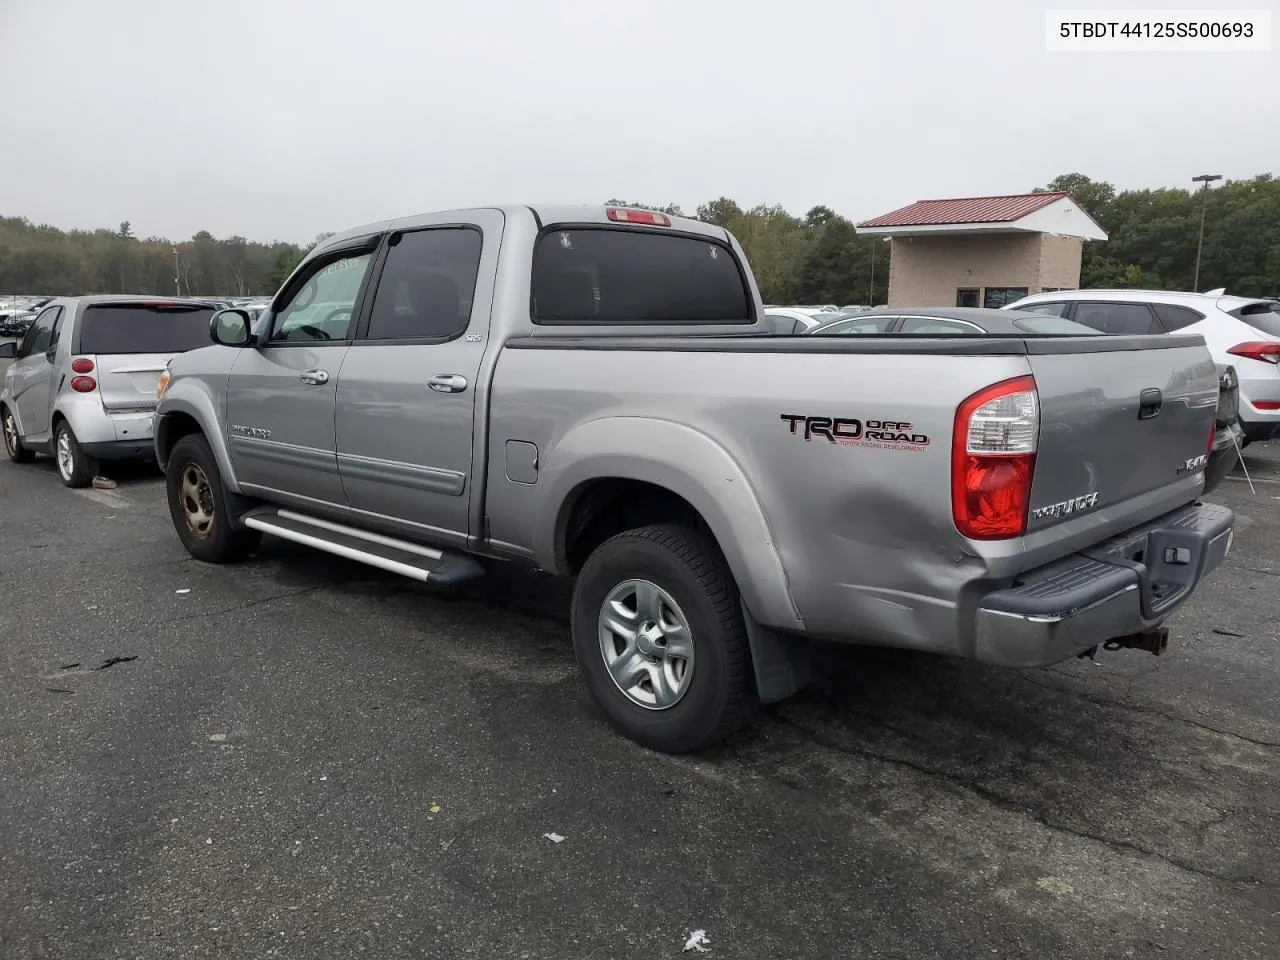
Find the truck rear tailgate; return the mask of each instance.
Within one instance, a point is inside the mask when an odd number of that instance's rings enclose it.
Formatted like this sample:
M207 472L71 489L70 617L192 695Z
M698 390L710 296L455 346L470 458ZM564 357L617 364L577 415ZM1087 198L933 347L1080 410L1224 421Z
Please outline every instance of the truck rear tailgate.
M1032 485L1027 530L1031 534L1092 510L1112 507L1184 482L1205 467L1212 436L1219 389L1217 369L1200 337L1149 336L1026 341L1040 404L1041 429Z

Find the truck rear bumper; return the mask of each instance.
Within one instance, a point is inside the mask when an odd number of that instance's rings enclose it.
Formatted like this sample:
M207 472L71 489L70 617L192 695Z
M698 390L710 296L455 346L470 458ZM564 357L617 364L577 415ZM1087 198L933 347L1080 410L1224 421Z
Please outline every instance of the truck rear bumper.
M1012 667L1035 667L1061 662L1108 641L1158 627L1190 595L1200 580L1222 564L1232 544L1234 515L1227 507L1199 502L1171 512L1095 546L1022 575L1014 585L985 595L978 606L975 657L982 661Z

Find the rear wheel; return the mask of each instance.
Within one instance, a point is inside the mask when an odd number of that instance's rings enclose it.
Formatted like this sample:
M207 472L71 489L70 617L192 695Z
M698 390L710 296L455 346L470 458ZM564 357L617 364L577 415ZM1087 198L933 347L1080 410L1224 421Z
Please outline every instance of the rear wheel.
M605 542L588 557L575 586L572 610L572 634L579 668L596 703L621 733L646 746L669 753L687 753L710 746L730 736L750 719L756 702L749 648L736 585L716 545L704 535L679 525L655 525L624 532Z
M178 440L169 456L166 471L166 490L172 520L179 537L190 554L200 560L213 563L235 562L246 558L260 544L261 532L235 526L228 504L236 498L225 489L215 459L206 439L200 434L190 434Z
M34 460L36 454L24 446L17 432L16 421L12 414L7 407L0 407L0 427L3 431L4 446L7 454L11 460L17 463L28 463Z
M97 463L83 452L74 433L66 421L59 421L54 431L54 451L58 473L65 486L72 488L81 488L89 486L97 469Z

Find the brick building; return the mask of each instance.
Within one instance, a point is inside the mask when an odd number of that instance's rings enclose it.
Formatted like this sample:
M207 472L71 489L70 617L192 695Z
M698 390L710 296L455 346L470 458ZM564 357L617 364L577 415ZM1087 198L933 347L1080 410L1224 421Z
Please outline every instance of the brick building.
M921 201L856 225L858 234L891 238L888 306L975 306L998 307L1029 294L1079 287L1083 242L1107 240L1107 233L1066 192Z

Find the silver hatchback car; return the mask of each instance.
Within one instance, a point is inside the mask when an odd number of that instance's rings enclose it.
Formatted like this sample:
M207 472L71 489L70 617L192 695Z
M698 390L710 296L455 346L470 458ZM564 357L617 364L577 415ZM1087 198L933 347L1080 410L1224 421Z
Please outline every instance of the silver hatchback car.
M124 296L57 298L43 308L19 343L0 344L0 358L13 358L0 389L0 417L6 453L15 462L30 462L38 452L56 457L59 476L68 487L88 486L97 471L97 461L153 458L152 423L160 377L172 356L210 343L209 324L216 308L202 301Z

